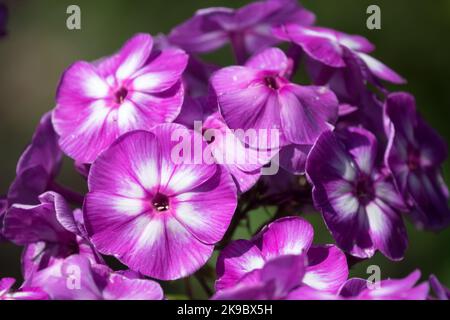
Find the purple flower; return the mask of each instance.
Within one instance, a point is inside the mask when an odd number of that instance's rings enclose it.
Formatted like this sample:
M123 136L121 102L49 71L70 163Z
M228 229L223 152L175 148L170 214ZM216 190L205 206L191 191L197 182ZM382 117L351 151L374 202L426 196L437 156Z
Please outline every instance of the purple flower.
M429 285L425 282L416 286L416 284L420 277L420 271L416 270L404 279L395 279L383 280L376 284L369 283L367 280L357 278L349 279L342 287L340 291L340 296L346 299L367 300L426 300L429 290Z
M4 224L3 231L4 237L16 244L26 246L22 258L22 267L25 280L25 284L32 277L35 272L48 267L58 261L76 253L84 254L94 261L98 258L89 243L85 238L81 229L81 224L68 205L65 201L59 194L52 192L43 193L39 198L40 204L36 205L30 205L14 204L8 210L4 218Z
M211 82L217 96L220 111L228 127L232 129L255 130L259 133L261 129L269 134L273 130L280 132L280 142L271 147L278 147L291 144L304 145L312 145L322 132L332 129L337 118L338 104L336 97L331 91L324 87L300 86L290 82L285 76L289 68L288 58L279 48L270 48L254 56L243 66L233 66L224 68L213 74Z
M308 25L314 24L315 16L303 8L294 0L267 0L254 2L236 10L227 8L211 8L200 10L189 20L174 28L169 35L170 42L179 46L189 52L200 53L212 51L224 46L228 41L232 45L238 61L243 62L249 55L280 42L272 34L271 28L282 23L293 22Z
M39 288L28 287L24 287L17 291L13 292L12 293L11 289L15 282L15 279L11 278L0 278L0 301L3 300L48 300L48 295L43 291Z
M137 131L124 136L117 141L93 163L89 177L89 192L86 198L84 211L87 230L95 246L101 253L115 256L131 269L151 277L164 280L177 279L191 274L204 265L211 255L215 244L223 237L236 207L236 188L229 174L215 163L207 164L201 161L197 164L181 159L173 159L174 151L178 146L178 140L174 142L174 134L188 141L203 139L181 125L167 124L156 127L152 132Z
M53 114L53 122L56 130L60 137L59 143L62 149L70 156L79 162L90 163L117 138L124 133L138 129L148 130L159 124L173 121L179 113L183 100L184 91L180 81L181 75L186 66L188 57L183 51L176 49L170 49L159 52L152 52L153 41L151 36L147 34L138 34L129 40L117 54L92 63L81 61L75 63L66 70L61 80L57 94L57 105Z
M58 145L58 138L52 126L50 113L46 113L42 118L33 136L31 144L28 146L19 159L16 170L16 177L9 189L7 197L9 206L15 203L26 204L39 204L38 196L48 190L52 188L53 181L60 169L62 160L62 153Z
M299 217L286 217L278 220L268 225L250 241L244 240L237 240L226 247L220 254L217 264L217 272L218 278L216 282L217 297L221 299L242 294L242 298L253 298L247 290L260 292L258 298L273 299L300 299L303 292L315 293L320 296L319 292L326 296L335 294L348 277L348 269L345 256L338 248L332 245L320 246L311 246L313 238L313 228L309 223Z
M431 229L440 229L448 225L450 221L450 211L448 205L448 190L441 173L441 167L447 157L447 146L445 142L420 116L416 110L414 97L406 93L393 93L387 99L385 105L385 111L386 131L389 138L389 143L385 157L386 164L392 172L397 187L411 208L411 216L419 226Z
M104 265L93 264L85 257L81 255L73 255L63 260L62 260L48 268L41 271L34 276L31 284L41 287L54 300L162 300L164 297L162 289L158 283L154 281L141 279L137 275L132 273L114 272Z
M390 175L387 175L383 169L378 169L375 162L377 145L374 135L362 128L349 128L339 133L327 132L321 135L308 157L306 171L313 185L313 198L316 208L322 212L325 221L339 247L357 257L366 258L373 256L376 250L380 250L385 256L393 260L402 259L407 246L407 236L400 212L404 207L402 198L398 193Z
M429 278L429 283L434 292L435 295L437 299L442 300L450 300L450 290L446 287L438 280L436 276L432 275Z
M309 57L329 67L336 68L348 67L348 63L347 59L355 59L369 70L370 74L380 79L400 84L406 82L403 78L385 65L368 54L374 50L374 46L366 38L356 35L350 35L331 29L320 27L314 27L302 26L298 24L288 23L278 27L273 32L282 40L290 41L300 46Z

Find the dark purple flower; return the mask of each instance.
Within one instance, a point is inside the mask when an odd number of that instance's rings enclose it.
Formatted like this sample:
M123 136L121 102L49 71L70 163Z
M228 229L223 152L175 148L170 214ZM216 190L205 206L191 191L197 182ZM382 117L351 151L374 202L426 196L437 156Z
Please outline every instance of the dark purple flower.
M258 287L262 290L260 298L269 299L301 299L301 292L311 291L320 296L319 292L323 292L323 297L335 294L348 277L348 269L345 256L337 247L331 245L323 246L311 246L313 238L313 230L311 225L303 219L296 217L289 217L277 220L266 227L250 241L244 240L238 240L233 242L222 251L218 259L217 266L218 278L216 282L217 297L223 299L228 296L242 295L242 299L248 294L247 290L254 286L252 290L258 291ZM272 282L282 282L284 287L273 286Z
M425 282L416 286L417 281L420 279L420 271L416 270L404 279L393 279L383 280L378 283L371 283L366 280L357 278L349 279L342 287L340 291L340 296L345 299L366 300L426 300L429 292L429 285Z
M362 128L349 128L338 133L326 132L320 137L310 153L307 162L306 172L313 185L313 198L316 208L322 212L325 221L339 247L359 258L368 258L374 255L375 251L379 250L387 257L394 260L402 259L407 246L407 236L400 212L405 208L402 198L398 193L391 177L382 169L377 169L376 160L377 144L374 135Z
M37 273L33 278L31 285L39 286L54 300L160 300L164 298L163 290L157 282L150 280L140 279L137 275L133 276L129 273L114 272L104 265L92 264L90 260L81 255L73 255Z
M96 157L121 135L127 132L138 129L151 130L156 124L171 122L178 116L183 100L184 91L180 80L187 63L188 57L181 49L169 49L158 52L152 52L153 40L149 34L138 34L129 40L117 54L92 63L81 61L75 63L67 69L62 77L57 94L57 105L53 113L53 124L60 137L59 143L61 147L69 156L82 163L92 163Z
M437 299L442 300L450 300L450 290L446 287L438 280L436 276L432 275L429 278L429 283Z
M296 0L267 0L254 2L236 10L227 8L211 8L199 10L192 18L173 29L169 35L170 42L179 46L188 52L197 53L209 52L220 48L230 41L239 62L243 62L252 54L280 42L272 34L272 27L285 23L294 22L305 25L311 25L315 19L314 15L300 6Z
M406 93L393 93L387 99L385 105L386 132L389 138L389 143L385 157L386 164L392 172L398 189L411 208L411 215L418 226L433 229L445 228L450 222L450 211L448 205L448 190L441 173L441 167L447 157L447 145L437 132L426 123L417 112L414 97Z
M10 291L15 282L15 279L11 278L0 278L0 301L3 300L46 300L49 298L47 293L44 292L41 288L35 287L23 287L16 291Z
M293 144L300 145L312 145L322 132L332 129L337 117L338 103L334 94L325 87L301 86L290 82L285 76L289 68L288 58L279 48L269 48L254 56L243 66L233 66L224 68L213 74L211 82L218 100L220 112L229 128L234 129L264 131L269 135L273 130L280 134L279 142L270 140L272 148Z
M404 79L385 65L368 54L374 50L374 46L366 38L356 35L350 35L331 29L320 27L314 27L302 26L298 24L287 24L277 27L274 32L280 39L292 42L300 46L309 57L329 67L336 68L342 68L347 67L348 63L347 58L356 59L366 67L371 74L377 78L395 83L405 83Z
M115 256L131 269L154 278L166 280L177 279L191 274L205 264L212 254L215 243L221 240L230 222L237 204L236 187L230 175L213 162L209 165L201 160L197 164L187 158L179 159L173 158L179 140L173 141L174 137L182 137L184 142L203 139L181 125L171 124L156 126L152 132L136 131L125 135L117 141L93 163L89 176L89 192L86 198L84 209L86 227L93 243L101 253Z
M62 158L62 153L58 145L58 138L52 126L50 113L46 113L42 118L35 132L31 143L22 154L18 162L16 170L16 177L9 189L7 197L9 206L15 203L26 204L39 204L38 196L51 188L54 179L57 175L61 166Z

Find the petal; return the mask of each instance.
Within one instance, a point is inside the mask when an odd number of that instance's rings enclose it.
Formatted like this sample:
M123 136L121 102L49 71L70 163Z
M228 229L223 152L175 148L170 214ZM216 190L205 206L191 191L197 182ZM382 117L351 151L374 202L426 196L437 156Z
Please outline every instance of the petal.
M188 57L182 50L173 49L169 49L163 51L143 68L134 74L131 84L131 90L143 92L151 92L149 93L161 92L169 89L181 79L181 76L187 65Z
M372 174L376 157L378 145L377 144L376 138L372 133L367 130L359 128L354 127L350 127L338 133L339 138L344 144L347 151L351 156L355 163L358 167L358 169L368 175Z
M59 195L47 193L40 196L41 205L28 205L14 204L7 212L4 219L4 236L19 245L23 245L40 241L44 241L54 243L69 243L74 240L74 236L62 226L58 220L55 207L57 206L60 212L63 199ZM58 201L54 199L58 197Z
M154 128L152 132L156 135L159 142L161 158L160 167L161 172L160 187L160 192L168 195L175 195L192 190L201 185L213 177L218 167L214 164L203 163L203 151L206 145L201 136L193 131L187 129L181 125L171 124L164 124Z
M308 264L304 278L303 283L315 289L322 291L327 291L333 293L337 293L342 284L347 280L349 272L345 255L342 251L335 246L329 245L330 246L313 247L308 250Z
M152 50L153 45L153 41L152 37L148 34L137 34L126 42L118 54L117 69L115 74L116 78L120 80L124 80L128 78L132 75L144 65L149 57Z
M358 53L359 58L361 58L373 74L377 77L383 80L388 81L395 84L405 84L406 80L394 71L376 59L364 53Z
M179 82L165 92L152 94L140 92L130 92L130 100L133 104L134 109L128 110L131 111L125 119L129 124L129 130L136 129L144 129L149 130L158 124L166 123L174 121L180 112L184 97L184 86ZM119 128L123 131L127 130L127 126Z
M282 168L296 175L304 174L305 170L307 157L312 147L308 145L297 145L293 144L282 148L279 153L280 159L280 164Z
M217 280L215 286L217 291L231 288L238 284L241 278L248 273L254 270L261 269L264 265L265 261L260 251L252 242L245 240L238 240L233 242L224 249L221 252L217 261Z
M56 99L57 105L77 105L99 99L107 98L110 92L110 88L107 82L98 73L94 66L87 62L79 61L70 66L64 73L61 79L57 92Z
M277 48L269 48L253 56L246 62L245 66L254 69L267 71L271 71L281 75L287 71L288 67L288 60L286 55L281 49Z
M218 167L215 175L202 185L178 195L173 198L174 216L178 221L182 225L193 235L205 244L214 244L221 240L227 230L236 208L237 204L237 193L235 185L228 173L222 168Z
M285 297L294 288L298 287L300 285L305 274L305 268L306 260L304 255L291 255L289 254L276 257L267 262L260 272L261 281L268 283L274 283L275 287L274 289L273 298L278 299Z
M370 203L366 207L371 236L375 246L386 256L392 260L398 260L402 259L406 250L408 241L406 231L400 214L396 212L382 201L378 200Z
M352 298L356 297L364 290L368 287L368 281L364 279L358 278L353 278L346 281L341 288L339 292L339 295L345 298Z
M58 104L54 110L52 120L56 131L60 136L59 142L61 149L71 157L79 162L86 163L92 163L100 153L104 150L118 137L117 123L117 110L111 108L109 103L105 100L93 100L89 102L85 102L69 104Z
M320 134L333 128L333 125L337 118L338 110L338 104L337 99L331 91L323 87L301 87L297 85L290 85L283 88L280 93L281 117L281 122L284 133L289 141L296 144L312 145L320 135Z
M146 215L141 215L119 226L112 226L100 232L93 232L92 241L103 254L115 256L131 269L153 278L164 280L175 280L192 274L205 264L213 252L213 246L202 243L189 232L174 218L168 215L150 217Z
M161 286L156 282L151 280L137 279L131 279L116 273L112 273L109 278L107 285L103 291L103 296L105 300L162 300L164 296Z
M157 139L152 133L140 131L136 131L123 136L114 143L108 150L101 154L91 167L88 183L90 191L108 193L112 195L118 195L125 198L140 199L146 196L146 191L156 191L159 185L160 180L159 175L160 166L159 161L159 145Z
M280 27L275 30L275 34L280 38L284 40L289 40L302 47L302 48L310 57L323 63L331 67L338 68L346 65L343 59L343 50L339 42L335 31L330 29L314 27L306 27L293 24L290 24Z
M228 37L226 32L216 20L232 16L233 11L232 9L210 8L211 9L198 11L193 17L182 24L172 29L168 37L170 42L184 49L189 52L207 52L215 50L223 46L228 41Z
M314 232L312 226L307 221L297 217L288 217L279 219L265 227L258 235L255 241L260 249L265 259L271 259L281 255L298 255L307 252L312 242Z
M357 178L357 170L351 158L344 148L341 142L337 138L335 134L331 132L325 132L320 137L312 149L308 157L306 167L306 171L314 186L320 185L325 182L340 180L353 181Z
M262 78L260 78L255 70L243 67L229 67L220 70L213 74L212 79L212 84L218 99L220 111L227 125L231 129L241 129L248 133L251 131L255 132L259 135L270 135L274 129L277 133L281 127L280 118L280 108L277 95L269 88L265 86ZM279 148L280 142L278 141L271 141L270 148Z
M101 300L102 298L101 291L96 282L88 259L80 255L73 255L68 258L52 266L37 273L29 285L32 286L40 287L48 293L51 299L56 300Z
M42 117L38 126L33 136L32 142L21 156L18 162L16 172L19 174L29 168L41 166L45 169L49 176L55 176L60 167L62 158L62 153L58 145L58 137L53 127L51 120L51 113L49 112Z

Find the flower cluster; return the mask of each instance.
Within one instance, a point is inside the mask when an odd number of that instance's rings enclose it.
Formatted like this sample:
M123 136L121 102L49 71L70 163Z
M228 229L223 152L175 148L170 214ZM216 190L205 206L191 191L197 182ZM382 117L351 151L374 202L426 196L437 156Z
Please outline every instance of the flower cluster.
M315 16L293 0L262 0L239 9L217 8L202 9L167 35L136 34L116 53L93 62L77 61L65 70L58 85L55 108L43 116L30 143L17 163L16 177L5 196L0 199L0 239L24 247L22 259L23 284L15 291L13 278L0 279L0 299L165 299L159 281L177 280L196 274L208 292L208 284L201 270L218 250L214 299L429 299L429 283L418 284L419 270L400 280L384 280L375 284L359 278L349 279L350 260L369 259L378 251L392 261L403 259L409 243L403 219L410 218L419 229L441 230L449 225L448 191L440 170L447 157L446 144L418 113L413 96L404 92L390 93L384 83L403 84L405 79L370 55L375 47L363 37L314 26ZM80 194L56 182L64 155L72 159L76 171L87 180L88 194ZM336 243L313 245L313 226L299 214L307 212L320 213ZM268 220L245 240L234 240L236 228L270 207ZM230 44L237 65L221 66L205 62L201 55ZM437 299L449 299L449 292L433 275L429 280ZM295 77L304 69L309 77L309 84L299 84ZM114 256L126 269L115 270L110 262ZM0 10L0 30L3 24Z

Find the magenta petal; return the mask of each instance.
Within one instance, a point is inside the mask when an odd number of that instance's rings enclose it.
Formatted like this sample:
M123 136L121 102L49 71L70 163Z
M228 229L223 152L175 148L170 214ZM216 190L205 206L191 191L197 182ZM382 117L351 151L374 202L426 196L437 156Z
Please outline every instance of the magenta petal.
M338 104L337 99L331 91L323 87L303 87L296 85L289 85L282 89L279 96L281 108L281 122L284 134L289 141L295 144L308 145L313 145L322 132L333 129L333 125L337 118L338 110Z
M405 84L406 80L394 71L376 59L366 54L362 53L358 53L359 58L361 58L367 66L372 73L377 77L383 80L391 82L395 84Z
M289 67L288 62L288 58L282 50L278 48L269 48L253 56L246 62L245 66L253 69L260 70L264 70L274 72L281 75L285 73Z
M219 20L223 17L226 18L231 16L233 12L233 9L219 8L209 8L211 9L197 11L194 17L173 29L172 30L169 35L169 41L189 52L208 52L217 49L222 46L229 40L226 31L214 20Z
M103 291L103 298L106 300L162 300L164 296L161 286L155 281L140 279L131 279L125 276L115 273L114 273L109 276L107 285Z
M258 74L256 70L244 67L229 67L220 70L213 74L211 82L218 99L220 111L226 123L230 129L256 130L256 134L261 129L266 130L266 134L271 134L270 130L278 130L281 128L280 117L280 108L277 96L271 89L265 86L263 80ZM279 142L278 145L271 145L271 147L279 147Z
M119 139L105 152L95 161L91 168L88 181L89 189L113 194L126 198L141 198L145 196L145 190L152 190L158 187L160 181L158 173L159 165L159 157L158 144L155 136L150 133L146 133L138 131L125 135ZM114 157L109 155L114 153ZM130 155L136 155L131 158Z
M311 287L321 291L327 291L335 294L346 280L347 280L349 272L345 255L342 251L335 246L329 245L330 246L312 247L308 250L308 264L304 278L303 283Z
M265 264L264 268L261 269L260 274L261 281L267 283L274 283L275 286L273 294L274 298L283 298L293 289L300 285L305 274L305 268L306 260L304 255L292 255L288 254L273 258Z
M145 64L152 50L153 45L153 41L152 37L148 34L137 34L126 42L117 55L118 55L117 64L117 68L115 72L116 79L126 79L131 76Z
M246 240L238 240L233 242L224 249L219 256L216 267L217 269L217 280L215 286L217 291L234 287L240 280L243 276L252 271L263 267L265 262L260 250L251 242Z
M277 36L285 40L289 40L301 46L306 53L312 58L332 67L338 68L346 65L343 59L343 50L338 42L338 40L332 32L322 28L306 27L298 26L300 25L288 24L290 25L279 27L276 31Z
M202 185L185 192L174 197L174 201L175 210L174 217L194 236L205 244L213 244L221 240L227 230L236 208L237 198L237 193L235 185L229 174L223 168L217 167L217 173Z
M100 300L102 296L101 291L96 284L89 260L79 255L74 255L48 268L41 271L34 276L30 284L32 286L37 286L43 288L49 295L51 299L62 300Z
M307 221L297 217L287 217L278 220L268 225L260 232L255 240L257 243L265 259L270 259L282 255L298 255L307 252L312 242L314 232L312 226Z
M35 242L42 241L53 243L69 243L74 240L74 235L64 228L59 221L57 217L57 213L69 209L69 213L63 213L69 215L70 210L62 197L54 193L47 193L40 196L41 205L27 205L15 204L8 210L4 220L4 236L17 244L23 245Z
M158 56L149 62L149 64L134 74L131 84L131 88L136 91L153 93L157 92L161 92L169 89L178 82L182 74L186 67L188 61L188 57L182 50L172 49L162 51Z
M200 134L176 124L166 124L155 127L152 131L158 138L160 149L160 162L159 167L161 171L160 182L160 191L168 195L176 195L194 189L213 177L218 167L214 164L207 164L197 165L205 160L202 155L206 145ZM201 150L196 150L196 145L202 146ZM183 149L184 143L186 143L186 147ZM181 158L174 158L179 156Z

